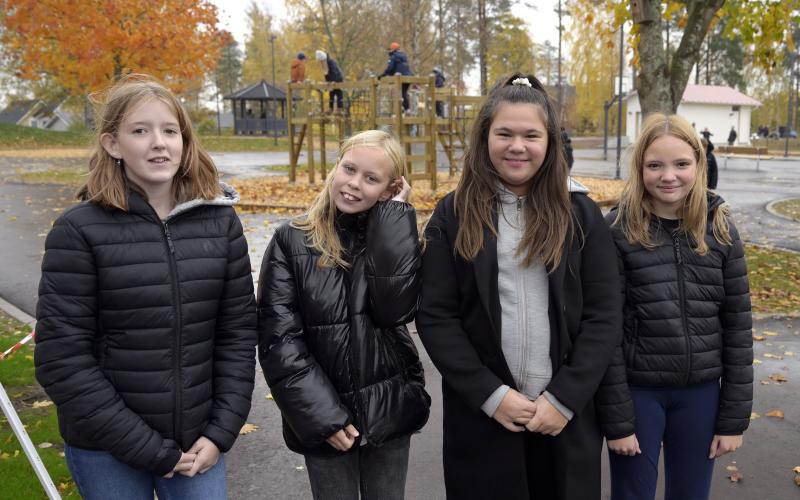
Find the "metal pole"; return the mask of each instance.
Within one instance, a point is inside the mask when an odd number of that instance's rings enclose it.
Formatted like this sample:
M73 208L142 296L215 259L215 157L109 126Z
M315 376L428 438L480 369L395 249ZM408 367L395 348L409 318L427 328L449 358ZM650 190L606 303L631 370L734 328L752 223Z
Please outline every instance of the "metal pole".
M619 72L618 95L619 102L618 103L617 143L617 151L616 166L615 179L620 179L621 155L621 139L622 107L622 82L624 59L624 23L620 25L620 49Z
M274 43L275 38L276 40L276 35L270 35L271 52L272 68L272 85L274 90L276 87L275 66ZM277 110L276 101L274 98L272 101L272 109L274 140L274 145L278 145L277 138Z
M557 69L558 73L558 110L559 120L560 122L563 115L563 93L561 69L562 55L562 23L561 25L562 17L562 2L559 0L558 5L558 12L557 10L559 24L558 29L558 65Z
M604 102L604 125L603 148L603 160L606 161L607 159L607 154L608 146L607 148L608 140L608 112L610 107L613 103L613 99L611 102L607 101Z
M219 85L219 77L216 80L216 91L215 96L217 116L217 124L218 136L221 136L221 119L219 103L219 94L220 90Z
M0 384L0 405L12 429L16 435L35 472L47 495L50 500L62 500L44 465L17 414L1 382Z
M784 157L788 157L788 152L790 132L792 123L792 95L791 90L793 86L793 73L794 61L790 59L789 83L787 90L787 117L785 135L785 144Z

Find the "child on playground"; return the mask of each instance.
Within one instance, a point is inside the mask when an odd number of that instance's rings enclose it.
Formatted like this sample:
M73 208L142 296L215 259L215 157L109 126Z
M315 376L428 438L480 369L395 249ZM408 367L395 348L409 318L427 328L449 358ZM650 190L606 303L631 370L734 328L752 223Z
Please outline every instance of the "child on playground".
M557 114L541 83L534 76L516 73L499 81L491 90L474 123L464 161L464 170L456 190L438 203L425 231L426 247L422 265L423 284L416 325L426 349L442 375L444 422L444 472L448 499L600 499L601 436L594 397L618 344L621 325L621 307L612 238L598 207L586 196L586 188L569 181Z
M403 499L411 434L421 428L428 418L430 399L424 388L424 375L417 351L406 326L416 312L420 280L420 252L414 207L407 202L411 188L403 176L405 160L401 145L388 133L372 130L355 135L343 142L337 163L307 214L279 226L264 256L258 285L259 359L274 398L282 414L285 443L291 450L304 455L314 499L354 499L377 500Z
M126 499L161 498L227 499L224 454L231 448L249 412L255 372L256 312L247 246L241 224L232 206L239 199L234 190L218 182L217 170L208 154L199 146L188 116L174 95L157 81L145 75L129 75L110 87L97 120L97 138L86 182L79 194L82 201L59 216L46 239L37 309L36 378L56 405L67 464L83 499Z
M651 114L633 148L632 165L618 208L607 215L617 248L624 285L624 362L635 409L635 434L609 442L613 500L639 500L655 498L659 455L664 450L666 499L708 499L714 459L739 448L751 415L753 386L753 360L749 288L742 242L731 220L729 207L721 197L707 190L706 153L690 123L677 115Z

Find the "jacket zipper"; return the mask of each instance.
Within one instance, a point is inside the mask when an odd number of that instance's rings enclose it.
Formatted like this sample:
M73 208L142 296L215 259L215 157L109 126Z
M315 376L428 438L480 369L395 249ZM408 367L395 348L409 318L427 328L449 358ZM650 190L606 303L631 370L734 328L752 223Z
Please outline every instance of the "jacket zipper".
M520 312L519 332L520 344L520 351L519 386L519 390L524 393L526 382L525 372L526 368L527 350L526 334L527 318L526 312L527 310L524 272L519 273L520 281L520 299L519 303L521 307L518 309ZM522 223L521 219L522 199L517 197L516 210L516 228L519 236L517 240L517 247L522 240Z
M182 319L179 290L177 282L177 266L175 258L175 250L168 221L161 221L164 237L168 252L171 284L173 297L174 310L176 316L173 339L173 377L175 385L175 410L173 414L174 438L180 444L181 429L182 395L182 385L180 365L181 365L182 333L181 331Z
M686 371L684 376L683 385L688 385L691 372L691 346L689 337L689 333L686 316L685 299L685 286L683 268L683 262L681 253L679 240L677 235L673 235L673 245L676 257L676 267L678 279L678 284L681 320L685 342L686 360Z

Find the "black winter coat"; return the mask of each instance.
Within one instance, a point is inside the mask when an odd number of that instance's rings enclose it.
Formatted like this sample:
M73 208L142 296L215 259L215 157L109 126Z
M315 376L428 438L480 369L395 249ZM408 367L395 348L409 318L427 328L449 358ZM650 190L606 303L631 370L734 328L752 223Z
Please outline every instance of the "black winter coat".
M360 436L352 448L356 450L361 440L378 445L389 440L408 435L421 428L428 419L430 399L424 388L424 375L417 351L405 325L416 312L419 287L420 254L414 208L406 203L391 201L377 204L361 222L362 228L346 228L340 237L355 253L347 259L353 264L346 270L338 266L321 268L319 252L308 246L305 232L286 223L277 229L263 259L258 292L259 334L259 360L275 401L282 412L284 436L288 448L301 454L327 455L340 453L324 441L350 423L358 429Z
M397 74L408 76L414 75L410 68L406 54L400 50L394 50L389 53L389 60L384 71L380 76L393 76Z
M344 79L342 72L336 61L328 55L326 62L328 70L325 76L325 82L342 82Z
M526 453L526 433L510 432L481 410L481 405L502 384L517 388L501 347L501 307L498 289L497 240L487 228L484 232L484 246L473 260L467 261L456 254L454 248L459 222L454 210L454 195L450 192L437 206L426 228L427 245L423 260L423 287L416 322L421 339L442 376L444 425L443 450L445 480L448 498L484 500L488 499L529 500L528 467L554 467L553 480L566 499L600 499L601 425L604 432L616 432L616 428L605 429L605 410L632 404L612 386L596 403L595 395L614 351L619 345L622 323L620 294L615 266L615 250L607 227L597 206L583 194L573 193L571 197L574 217L582 235L565 242L562 261L548 276L549 295L550 345L553 377L546 389L575 414L558 437L551 437L552 464L530 463Z
M209 438L223 453L231 448L249 412L255 369L256 319L250 263L241 224L231 205L239 198L231 189L215 201L196 200L179 206L162 222L151 206L136 193L130 193L128 212L85 202L66 211L55 223L46 240L37 310L35 361L37 379L57 406L61 434L68 445L83 449L104 450L130 466L163 475L171 471L181 456L201 435Z
M639 245L631 245L617 227L611 227L619 255L625 294L623 347L628 385L647 387L683 387L722 379L720 401L715 433L721 435L739 435L748 427L752 408L753 382L752 322L748 281L743 245L733 224L729 221L733 245L722 245L712 236L712 214L724 201L715 195L709 199L707 243L710 251L704 256L699 256L692 250L687 236L663 227L671 221L654 220L650 228L658 247L651 251ZM615 210L606 216L609 223L617 216Z

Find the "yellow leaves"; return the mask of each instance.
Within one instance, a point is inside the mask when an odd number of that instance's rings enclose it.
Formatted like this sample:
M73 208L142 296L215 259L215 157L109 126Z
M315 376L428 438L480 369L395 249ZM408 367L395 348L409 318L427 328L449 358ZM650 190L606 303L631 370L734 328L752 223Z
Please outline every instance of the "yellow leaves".
M760 414L759 414L755 412L751 412L750 420L752 421L757 419L760 418Z
M783 411L779 409L775 409L770 411L765 414L765 416L780 419L784 419L785 416Z
M50 400L44 400L40 401L35 401L32 405L33 408L42 408L51 406L54 403Z
M41 449L45 449L50 448L54 445L52 443L48 442L43 442L38 445L38 447Z
M268 393L265 398L265 399L270 400L274 400L272 393Z
M779 334L775 332L765 330L763 333L766 336L775 337L779 336Z
M769 375L769 379L773 381L773 382L780 383L786 382L787 380L786 376L780 373L776 373Z
M783 358L783 356L770 353L765 353L762 355L766 358L770 358L773 359L782 360Z
M249 423L245 423L242 427L239 432L240 435L245 435L249 434L258 430L258 426Z
M737 483L743 479L736 465L731 464L731 465L726 466L726 470L730 473L728 477L732 483Z
M762 335L758 335L754 334L753 333L752 338L755 341L764 341L765 339L766 338Z

